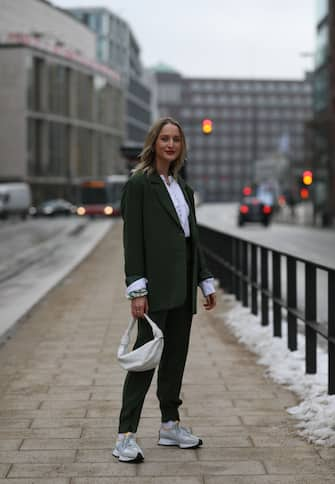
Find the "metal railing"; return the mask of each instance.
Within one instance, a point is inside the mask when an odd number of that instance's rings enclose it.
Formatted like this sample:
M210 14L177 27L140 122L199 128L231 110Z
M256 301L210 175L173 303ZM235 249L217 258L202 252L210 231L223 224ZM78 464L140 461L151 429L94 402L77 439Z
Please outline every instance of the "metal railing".
M319 335L326 340L328 348L328 394L335 395L335 270L326 266L240 238L200 225L199 230L201 242L210 270L227 292L233 293L243 306L250 306L252 314L257 315L260 307L261 319L261 324L265 326L269 325L269 301L272 300L273 336L282 337L282 329L283 310L286 310L287 330L287 345L290 351L297 351L298 341L298 320L305 324L305 369L307 374L315 374L317 370L317 336ZM317 291L318 281L317 272L322 271L326 278L327 304L325 321L317 321ZM304 278L304 302L298 309L298 284Z

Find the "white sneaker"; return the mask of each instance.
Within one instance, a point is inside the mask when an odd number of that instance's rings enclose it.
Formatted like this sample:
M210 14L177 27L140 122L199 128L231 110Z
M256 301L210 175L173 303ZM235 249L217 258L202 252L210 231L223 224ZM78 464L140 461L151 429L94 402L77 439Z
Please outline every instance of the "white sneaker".
M127 433L122 436L119 436L116 442L115 448L112 452L113 456L118 458L122 462L134 463L138 462L142 462L144 458L143 452L139 446L136 442L136 438L134 434L131 433Z
M180 426L178 421L168 427L164 427L164 423L161 427L159 433L159 439L158 444L165 446L177 446L182 449L191 448L197 448L203 444L202 440L198 437L192 434L187 428Z

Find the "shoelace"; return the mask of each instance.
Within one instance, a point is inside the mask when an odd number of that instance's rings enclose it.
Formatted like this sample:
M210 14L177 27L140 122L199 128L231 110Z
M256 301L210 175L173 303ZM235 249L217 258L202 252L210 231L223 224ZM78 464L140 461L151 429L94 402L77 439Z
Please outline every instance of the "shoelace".
M179 426L178 424L177 431L177 432L181 432L180 433L189 437L191 436L193 437L193 435L191 433L190 429L186 428L187 427Z

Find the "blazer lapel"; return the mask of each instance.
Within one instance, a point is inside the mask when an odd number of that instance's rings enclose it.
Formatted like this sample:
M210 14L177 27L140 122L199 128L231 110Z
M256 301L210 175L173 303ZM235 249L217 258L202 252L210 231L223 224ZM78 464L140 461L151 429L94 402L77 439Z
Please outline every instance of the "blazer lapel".
M153 189L157 196L158 200L164 208L174 220L180 228L181 226L179 219L172 201L163 181L158 173L153 173L148 176L150 182L153 188Z

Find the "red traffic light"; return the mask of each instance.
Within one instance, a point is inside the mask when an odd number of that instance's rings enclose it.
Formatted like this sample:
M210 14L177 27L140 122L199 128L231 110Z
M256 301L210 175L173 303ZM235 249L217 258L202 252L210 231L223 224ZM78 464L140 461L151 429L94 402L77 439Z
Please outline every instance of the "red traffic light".
M308 186L312 184L313 182L313 175L312 171L308 170L305 170L303 173L302 177L302 181L304 185Z
M309 192L308 188L301 188L300 191L300 195L301 199L305 200L309 198Z
M243 189L243 195L248 196L252 194L252 188L249 186L245 186Z
M212 120L208 119L204 119L202 122L202 132L207 135L212 133L213 128L213 124Z

